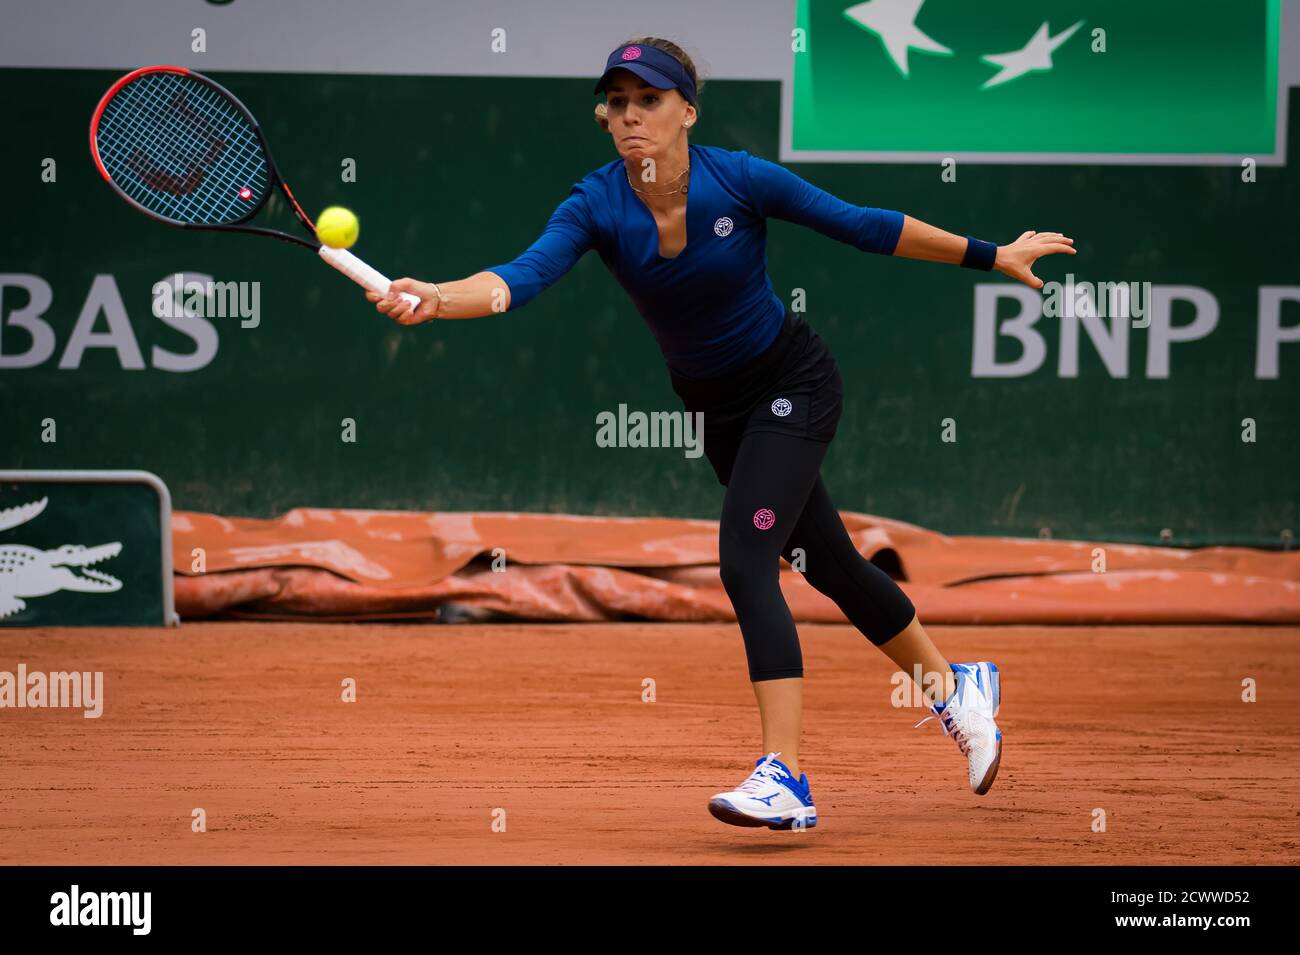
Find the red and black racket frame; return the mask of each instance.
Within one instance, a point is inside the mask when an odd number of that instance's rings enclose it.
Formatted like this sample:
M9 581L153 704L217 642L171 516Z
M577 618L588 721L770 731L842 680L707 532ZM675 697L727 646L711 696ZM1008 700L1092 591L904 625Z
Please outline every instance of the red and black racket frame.
M155 65L136 69L117 80L99 101L90 123L90 147L92 159L105 181L128 203L146 216L169 225L187 229L209 231L230 231L269 236L317 251L322 245L315 237L315 226L294 197L288 185L280 174L260 126L245 105L227 89L206 76L182 67L167 65ZM140 204L115 182L104 166L98 151L97 132L102 115L107 105L123 87L142 76L151 73L172 73L182 75L206 85L225 98L245 117L260 143L268 168L269 180L262 196L243 216L228 223L205 225L180 222L160 215ZM283 191L294 214L309 231L312 238L308 240L276 230L245 224L264 208L277 185Z

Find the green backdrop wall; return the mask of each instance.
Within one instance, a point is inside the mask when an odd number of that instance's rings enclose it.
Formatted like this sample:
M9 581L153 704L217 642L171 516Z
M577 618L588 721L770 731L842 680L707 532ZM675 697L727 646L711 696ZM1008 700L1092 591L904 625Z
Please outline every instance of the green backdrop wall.
M716 517L722 493L706 461L675 450L598 448L596 415L624 404L643 411L678 409L652 337L594 253L526 309L484 319L400 328L377 316L355 287L301 249L264 240L172 230L130 211L96 175L87 153L87 122L113 72L5 70L3 177L8 184L0 251L0 363L26 352L32 339L9 319L29 301L22 275L49 283L55 354L34 368L0 368L0 468L147 468L169 483L176 508L268 517L294 505ZM1077 378L1059 377L1056 321L1040 320L1048 357L1038 371L1016 378L972 378L975 285L1002 277L869 255L784 222L770 223L769 268L779 295L806 290L806 316L836 352L846 383L846 410L823 472L837 505L961 534L1003 534L1153 541L1168 527L1175 543L1231 542L1273 546L1297 523L1300 343L1282 345L1277 379L1255 377L1260 286L1300 286L1300 175L1294 162L1245 183L1239 168L962 165L951 184L931 165L794 164L793 171L852 202L900 209L949 229L1007 242L1026 229L1059 230L1077 238L1078 256L1043 262L1041 276L1203 287L1219 302L1219 326L1206 338L1173 346L1169 378L1147 377L1145 332L1131 330L1128 377L1115 378L1083 337ZM510 258L532 241L571 184L615 154L592 120L589 80L277 75L218 74L263 123L278 163L310 212L338 202L358 210L363 226L357 253L392 275L453 279ZM261 283L261 325L214 318L219 350L204 368L179 374L154 367L154 349L189 354L195 343L151 314L153 284L180 270ZM780 91L774 82L711 82L695 141L776 158ZM90 348L75 369L58 367L97 276L119 293L146 367L124 370L117 350ZM1300 324L1300 301L1283 304L1284 324ZM356 419L356 443L340 441L342 418ZM357 182L340 181L343 158L357 160ZM956 419L957 442L940 441L943 418ZM1255 419L1257 440L1242 442L1243 418ZM1019 346L1001 339L997 358L1014 359ZM41 181L45 159L55 159L56 182ZM1175 306L1176 323L1191 321L1191 305ZM1300 129L1293 96L1289 129Z

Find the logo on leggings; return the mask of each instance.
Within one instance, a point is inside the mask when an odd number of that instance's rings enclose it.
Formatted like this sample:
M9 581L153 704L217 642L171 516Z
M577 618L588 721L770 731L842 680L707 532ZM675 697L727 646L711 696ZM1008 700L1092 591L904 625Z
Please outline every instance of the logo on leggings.
M774 526L775 520L774 512L770 509L766 508L761 508L755 512L753 519L753 523L756 528L763 531L769 530Z
M792 411L792 403L788 400L784 398L777 398L771 405L771 410L773 414L779 417L787 417Z

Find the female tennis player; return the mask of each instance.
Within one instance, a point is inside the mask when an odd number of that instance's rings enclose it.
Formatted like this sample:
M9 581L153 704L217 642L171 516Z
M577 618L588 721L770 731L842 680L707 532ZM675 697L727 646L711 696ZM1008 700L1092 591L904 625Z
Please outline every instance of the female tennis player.
M720 578L736 612L760 714L764 755L738 788L712 797L709 812L728 824L786 829L815 827L818 818L807 777L799 767L803 664L796 627L779 587L779 559L801 549L807 582L834 601L853 625L907 674L922 673L922 693L939 723L967 758L970 785L976 794L987 793L998 771L1003 738L995 722L1000 700L999 671L991 662L949 663L927 636L909 599L890 577L857 553L819 474L842 410L842 381L835 360L820 337L777 298L766 272L766 218L796 222L867 252L999 271L1038 289L1043 284L1030 269L1041 255L1073 252L1072 240L1057 233L1026 232L1006 246L951 234L898 212L852 205L808 183L782 167L748 153L688 143L688 132L699 118L697 71L684 50L669 41L649 37L630 40L612 51L594 91L606 97L596 108L597 121L610 133L619 158L585 176L555 210L540 238L515 260L457 281L435 283L399 278L385 298L367 293L380 312L405 325L436 319L467 319L522 307L567 272L587 250L594 249L630 296L661 348L673 387L688 412L704 412L704 451L725 490L719 536ZM419 297L418 308L395 296L403 290Z

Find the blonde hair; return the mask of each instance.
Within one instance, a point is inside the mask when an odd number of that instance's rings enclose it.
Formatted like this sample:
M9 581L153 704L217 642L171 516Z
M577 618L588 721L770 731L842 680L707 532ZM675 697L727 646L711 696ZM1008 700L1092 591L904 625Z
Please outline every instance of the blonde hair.
M684 49L672 41L656 37L637 37L626 40L618 46L636 45L653 47L675 58L682 65L696 85L697 100L705 82L699 77L694 61ZM608 131L607 105L603 102L597 104L594 110L594 120L604 131Z

